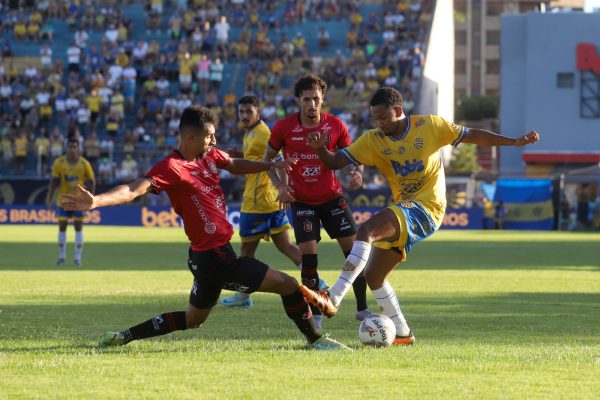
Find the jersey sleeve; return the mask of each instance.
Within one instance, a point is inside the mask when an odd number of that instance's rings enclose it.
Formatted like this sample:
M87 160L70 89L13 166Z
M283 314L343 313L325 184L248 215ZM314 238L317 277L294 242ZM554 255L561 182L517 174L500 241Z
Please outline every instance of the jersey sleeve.
M339 128L340 134L337 142L336 145L338 149L342 149L347 147L351 145L352 141L347 127L344 123L343 121L339 120Z
M94 180L94 173L90 163L86 160L84 164L84 179L93 180Z
M145 177L151 183L156 194L166 191L178 184L181 180L180 171L171 163L166 159L163 160L154 165L147 173Z
M60 178L62 174L61 165L60 160L58 159L54 161L52 168L52 177L55 178Z
M284 139L283 120L276 123L272 129L268 144L271 149L277 150L281 150L283 143Z
M467 134L467 128L462 126L446 120L440 117L435 115L431 115L432 121L432 125L434 129L435 134L438 139L439 143L441 147L450 144L455 147L459 145Z
M213 156L215 160L216 164L217 167L221 169L227 166L230 162L230 156L225 152L215 148L213 148Z
M339 151L345 157L352 163L357 165L360 164L368 166L374 165L372 157L372 150L371 152L372 144L372 132L367 132L359 137L358 139L348 146Z

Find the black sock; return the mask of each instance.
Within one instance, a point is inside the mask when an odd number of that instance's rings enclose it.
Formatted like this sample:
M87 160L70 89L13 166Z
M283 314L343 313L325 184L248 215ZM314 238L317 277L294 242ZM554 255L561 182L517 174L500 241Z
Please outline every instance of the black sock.
M125 343L132 342L130 341L164 335L174 331L187 329L185 311L164 313L142 323L121 332L125 337Z
M359 312L368 308L366 293L367 286L366 281L362 273L355 279L352 285L353 287L353 291L355 295L356 301L357 306L356 307ZM344 252L346 259L351 252Z
M317 269L318 265L318 254L306 254L302 256L302 263L301 276L302 284L312 290L318 290L319 278ZM313 315L322 315L322 312L318 308L310 306Z
M281 296L285 311L288 317L294 321L298 328L307 339L309 343L313 343L322 336L316 329L314 324L314 320L312 317L312 313L308 305L299 290L297 290L293 293L288 295L283 295Z

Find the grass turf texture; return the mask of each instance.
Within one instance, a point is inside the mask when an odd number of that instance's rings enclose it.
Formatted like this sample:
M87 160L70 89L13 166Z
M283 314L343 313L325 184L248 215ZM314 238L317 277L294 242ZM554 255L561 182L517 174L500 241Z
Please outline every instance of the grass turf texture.
M235 398L362 399L366 398L523 399L595 399L600 398L600 234L442 231L415 247L407 261L389 277L417 339L416 347L380 349L363 348L358 342L352 291L344 301L337 316L323 324L331 336L356 349L352 352L325 352L303 351L304 340L284 314L279 296L255 294L255 306L248 310L225 309L219 304L202 328L137 342L119 348L97 349L97 339L105 330L126 328L163 312L185 309L192 278L186 267L187 244L182 229L85 227L86 243L83 269L72 266L73 232L70 226L67 266L56 267L56 226L0 226L0 398ZM343 260L336 243L324 240L320 246L320 269L324 278L333 284ZM298 277L299 273L271 244L261 243L257 257ZM369 293L369 305L376 306ZM233 247L240 248L236 237Z

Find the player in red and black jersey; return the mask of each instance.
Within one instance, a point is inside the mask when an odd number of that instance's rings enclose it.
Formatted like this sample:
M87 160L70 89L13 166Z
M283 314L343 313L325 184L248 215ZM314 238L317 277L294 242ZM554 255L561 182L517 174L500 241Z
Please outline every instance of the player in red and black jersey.
M288 171L288 176L270 171L269 175L278 189L280 201L290 203L292 210L292 218L296 239L302 253L302 284L316 290L319 280L317 269L318 265L317 245L320 240L320 228L321 222L331 238L337 240L346 258L350 252L355 238L356 230L354 219L346 201L342 194L342 188L334 171L326 167L320 160L317 153L308 145L308 134L315 131L327 136L327 147L331 152L349 146L351 142L347 127L339 118L321 111L323 100L327 90L327 84L316 75L310 74L299 79L295 84L294 93L301 111L288 116L277 122L272 130L265 159L273 160L282 148L285 157L293 158L298 161ZM366 282L361 275L353 284L357 305L356 319L362 320L370 312L367 308L366 295ZM356 166L352 172L350 183L351 188L359 188L362 184L362 166ZM318 325L321 319L320 311L313 308Z
M100 346L115 346L127 344L131 341L162 335L178 330L200 327L207 318L218 299L222 288L247 293L257 291L281 294L285 311L308 340L310 348L321 350L348 349L344 345L322 335L315 325L311 310L298 290L298 283L294 278L255 259L236 255L229 241L234 233L231 224L227 221L224 195L219 183L219 168L237 174L255 173L272 169L286 169L296 161L292 159L275 162L253 161L230 157L225 153L215 148L215 127L218 119L209 109L197 106L185 108L181 118L179 127L181 139L178 149L153 166L145 177L126 185L120 185L102 194L95 196L80 186L81 194L63 196L62 206L69 210L85 210L128 202L144 194L166 192L176 213L183 219L186 233L191 243L187 265L194 277L187 310L164 313L142 323L119 332L108 331L101 339Z

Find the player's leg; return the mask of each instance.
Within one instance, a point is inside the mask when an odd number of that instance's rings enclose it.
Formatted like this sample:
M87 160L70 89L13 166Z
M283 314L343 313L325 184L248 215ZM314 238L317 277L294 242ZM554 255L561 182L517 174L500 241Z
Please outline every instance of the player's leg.
M371 245L374 241L385 240L389 241L398 239L400 232L400 228L397 216L390 208L386 208L373 216L359 227L352 249L343 266L340 276L333 286L329 289L328 293L317 293L318 297L312 293L303 290L303 293L309 302L317 307L321 308L328 317L332 317L336 312L341 301L355 280L362 272L369 258L371 250Z
M315 324L314 317L310 308L300 292L296 279L281 271L267 267L264 277L257 291L275 293L281 296L283 305L287 316L295 323L297 327L307 340L309 348L319 350L346 350L350 348L328 337L328 335L323 335Z
M81 266L81 259L83 251L84 240L83 231L83 216L80 217L76 215L74 219L75 241L74 262L76 266Z
M409 327L401 310L399 302L395 292L390 284L386 279L389 274L403 259L403 253L398 249L382 249L374 246L364 272L365 277L370 288L379 306L383 309L383 313L392 319L396 328L396 338L393 345L406 345L413 344L415 339Z
M164 335L179 330L184 330L188 328L199 328L207 318L219 297L223 280L222 273L218 266L228 267L233 259L230 255L236 256L230 246L221 253L217 254L210 251L196 252L189 250L188 267L194 276L194 281L190 292L189 303L187 310L164 313L156 316L139 324L119 332L106 332L100 339L100 347L124 345L134 340L139 340ZM219 254L225 254L224 259Z
M302 285L312 290L318 290L320 278L318 272L318 247L317 243L321 240L320 231L320 219L317 208L310 205L299 203L292 203L292 214L294 231L297 243L301 253L302 264L301 267L301 277ZM322 314L318 307L311 307L318 328L322 326Z
M65 264L66 254L66 232L68 224L68 218L66 212L62 208L58 208L58 223L59 227L58 240L59 255L58 260L56 264L60 266Z
M240 251L241 255L246 257L255 258L255 253L261 239L267 235L269 231L269 214L250 213L240 212L239 230L241 241L241 247ZM249 293L236 292L233 296L226 297L221 300L221 304L227 307L235 307L248 308L252 306L253 301Z
M356 307L355 318L360 321L372 313L368 308L366 291L367 287L367 284L363 273L360 273L355 279L352 285L356 301ZM355 235L351 235L353 236L339 238L338 242L343 252L345 260L350 255L355 239Z
M189 303L186 311L178 311L163 313L139 324L119 332L108 331L101 337L99 345L103 347L125 345L132 341L165 335L175 331L191 328L199 328L206 320L212 309L213 308L199 308Z

